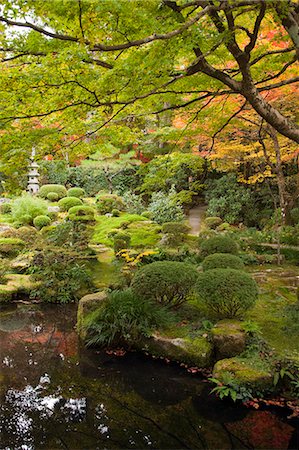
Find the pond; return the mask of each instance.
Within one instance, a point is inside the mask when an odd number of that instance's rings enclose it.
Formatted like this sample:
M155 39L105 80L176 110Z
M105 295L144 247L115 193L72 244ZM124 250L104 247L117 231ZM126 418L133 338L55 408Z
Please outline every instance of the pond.
M211 387L197 375L189 374L179 367L132 353L119 357L95 350L82 348L79 344L75 330L76 306L43 306L28 304L19 304L0 311L0 361L1 365L0 448L5 450L62 449L148 449L295 449L298 436L295 422L287 421L287 411L253 410L219 401L209 394Z

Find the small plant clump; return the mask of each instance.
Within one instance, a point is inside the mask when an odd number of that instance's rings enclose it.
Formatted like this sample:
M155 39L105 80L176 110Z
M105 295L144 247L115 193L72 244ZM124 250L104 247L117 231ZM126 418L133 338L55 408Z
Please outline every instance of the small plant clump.
M241 316L246 311L255 304L258 296L258 290L256 282L245 272L232 269L220 269L207 270L199 275L196 285L196 290L200 298L204 303L210 313L214 315L218 318L232 318Z
M225 253L238 254L238 245L234 240L227 236L215 236L208 239L204 240L200 242L200 252L202 256L207 256L216 253Z
M11 203L6 202L2 204L1 203L0 210L1 214L7 214L11 213L11 209L12 209Z
M129 234L121 232L120 232L113 235L114 246L114 250L115 254L119 252L120 250L127 249L130 245L131 240L131 236Z
M91 222L95 220L95 211L93 207L83 205L81 206L74 206L69 209L68 214L68 218L73 221Z
M67 195L67 191L65 187L65 186L57 184L46 184L42 186L39 191L39 196L45 199L47 198L48 194L53 192L57 194L59 199L60 199L66 196Z
M103 214L112 213L112 211L116 209L119 210L123 210L125 206L123 201L122 198L115 194L101 194L97 196L96 201L96 207L100 214Z
M139 270L138 270L133 279L131 287L133 291L136 295L149 300L154 301L160 304L168 307L177 308L187 301L188 296L192 291L198 278L198 273L193 266L183 262L165 261L158 261L147 265Z
M72 197L68 196L69 197L65 197L60 200L59 200L58 204L59 208L63 211L69 211L69 209L75 206L79 206L82 205L82 200L76 197Z
M85 325L89 335L91 336L88 342L89 345L95 344L103 346L131 344L135 343L143 337L149 337L154 330L163 328L173 322L171 313L164 308L148 301L137 297L131 289L122 291L115 291L110 294L108 298L99 309L95 311L88 317Z
M214 254L207 256L202 263L203 270L205 271L213 269L222 268L230 268L238 270L242 270L244 269L244 265L242 261L238 256L227 253L214 253Z
M48 203L44 200L39 198L33 197L30 195L25 195L18 198L12 203L12 209L11 213L14 221L20 225L32 225L35 217L42 215L47 215L48 211Z
M86 195L84 189L79 187L72 187L74 188L70 188L67 192L67 196L70 197L76 197L81 199L82 198Z
M50 225L51 221L50 217L49 217L45 215L40 215L36 217L35 217L33 221L34 226L38 229L40 229L46 226Z
M218 226L222 224L222 219L219 217L207 217L205 220L205 224L208 228L212 229L216 229Z

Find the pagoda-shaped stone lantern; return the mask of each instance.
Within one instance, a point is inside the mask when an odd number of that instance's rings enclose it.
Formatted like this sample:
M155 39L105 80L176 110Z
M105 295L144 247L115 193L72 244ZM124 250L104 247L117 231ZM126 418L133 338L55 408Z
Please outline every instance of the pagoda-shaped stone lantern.
M36 161L35 160L35 150L33 147L30 159L31 161L28 167L29 171L28 172L28 181L27 190L30 194L34 195L38 193L39 189L39 176L38 167L39 167Z

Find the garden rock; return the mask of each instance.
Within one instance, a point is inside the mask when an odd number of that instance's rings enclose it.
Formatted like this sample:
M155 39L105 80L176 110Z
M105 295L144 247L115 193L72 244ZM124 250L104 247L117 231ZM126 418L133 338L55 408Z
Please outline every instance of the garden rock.
M90 294L88 294L81 298L78 305L77 316L77 329L80 339L86 340L86 331L84 327L84 323L87 316L94 311L100 307L107 299L108 295L106 291L100 291Z
M211 329L212 339L215 347L217 360L225 358L229 358L237 355L241 353L245 350L246 339L246 335L242 327L240 322L236 320L221 320Z
M48 206L48 212L53 213L61 212L60 211L60 207L58 206Z

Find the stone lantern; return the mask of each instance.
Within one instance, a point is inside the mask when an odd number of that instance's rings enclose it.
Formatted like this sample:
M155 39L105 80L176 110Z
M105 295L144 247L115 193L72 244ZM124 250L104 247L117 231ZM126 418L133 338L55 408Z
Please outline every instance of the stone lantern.
M30 160L31 161L28 167L29 171L28 172L28 181L27 190L30 194L34 195L38 193L39 189L39 176L38 167L39 167L36 161L35 160L35 150L33 147L31 155Z

